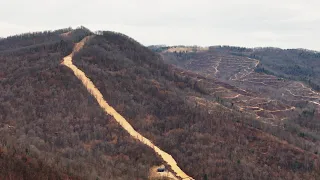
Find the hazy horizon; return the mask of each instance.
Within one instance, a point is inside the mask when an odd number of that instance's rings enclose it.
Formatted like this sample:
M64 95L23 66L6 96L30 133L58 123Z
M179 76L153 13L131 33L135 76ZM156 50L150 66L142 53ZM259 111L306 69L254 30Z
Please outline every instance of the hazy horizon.
M320 13L317 9L320 4L317 0L306 1L298 0L284 0L280 2L274 0L264 1L245 0L241 1L232 0L224 1L200 0L196 2L188 0L168 1L170 0L156 1L137 0L133 2L128 0L110 1L93 0L89 2L82 0L65 2L61 0L51 1L32 0L27 2L20 2L16 0L5 2L0 2L0 37L6 37L12 35L35 31L52 30L83 25L93 31L100 30L109 30L123 33L135 39L145 45L156 45L160 44L171 45L193 45L204 46L225 45L245 47L276 47L285 49L294 48L300 48L320 51L320 43L315 40L320 38Z

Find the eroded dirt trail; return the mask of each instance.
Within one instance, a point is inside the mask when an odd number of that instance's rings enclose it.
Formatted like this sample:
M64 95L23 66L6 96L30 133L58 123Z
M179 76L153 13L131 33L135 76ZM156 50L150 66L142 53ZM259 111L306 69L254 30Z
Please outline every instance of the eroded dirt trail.
M64 58L61 64L66 66L72 70L75 75L82 83L86 88L90 94L94 96L97 101L102 109L108 114L114 117L117 122L134 138L138 140L142 143L150 147L169 165L176 176L182 179L193 179L180 169L176 162L171 155L165 152L158 147L154 145L151 141L143 136L139 133L128 123L126 119L122 116L112 107L104 100L103 96L90 79L86 75L86 74L75 66L72 62L72 58L75 52L79 51L83 46L87 40L88 40L93 36L88 36L80 42L76 44L72 53Z

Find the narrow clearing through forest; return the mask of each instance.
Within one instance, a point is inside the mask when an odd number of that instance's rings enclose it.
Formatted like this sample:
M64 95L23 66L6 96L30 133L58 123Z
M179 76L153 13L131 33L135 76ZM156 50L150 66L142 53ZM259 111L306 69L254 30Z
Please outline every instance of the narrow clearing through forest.
M115 120L134 138L138 140L142 143L150 147L169 165L176 176L182 179L187 179L192 180L193 178L189 176L184 172L180 168L177 163L170 154L165 152L158 147L154 145L151 141L143 136L139 133L128 123L126 119L122 116L112 107L104 100L103 96L99 90L95 86L91 80L87 77L85 73L76 67L72 62L72 58L74 54L81 49L84 45L92 36L87 36L80 42L76 44L74 48L72 53L64 58L61 64L66 66L72 70L75 75L82 83L86 88L91 95L94 96L101 108L108 114L114 117Z

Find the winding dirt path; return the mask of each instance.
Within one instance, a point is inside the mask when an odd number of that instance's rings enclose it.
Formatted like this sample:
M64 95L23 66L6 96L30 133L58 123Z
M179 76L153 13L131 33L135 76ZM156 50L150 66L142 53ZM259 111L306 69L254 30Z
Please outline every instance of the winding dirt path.
M228 79L233 81L237 81L239 80L243 81L246 79L242 79L245 77L253 73L256 67L259 65L260 61L255 59L249 58L248 59L253 61L254 65L255 66L251 67L252 64L251 63L246 66L241 65L239 66L243 67L243 72L241 69L238 73L234 74L234 78L232 78L232 76Z
M81 42L76 44L72 53L64 58L61 64L66 66L72 70L75 75L82 83L86 88L90 94L94 96L97 101L102 109L108 114L114 117L117 122L134 138L138 140L142 143L150 147L169 165L176 176L182 179L186 179L193 180L193 178L189 176L184 172L180 168L177 163L170 154L165 152L158 147L154 145L151 141L143 136L134 129L126 120L123 116L122 116L112 107L104 100L103 96L99 90L95 86L91 80L87 77L85 73L76 67L72 62L72 58L75 52L79 51L83 46L92 36L85 37Z
M214 75L212 76L216 76L219 71L218 68L222 60L222 58L220 58L216 64L217 65L212 67L215 69Z

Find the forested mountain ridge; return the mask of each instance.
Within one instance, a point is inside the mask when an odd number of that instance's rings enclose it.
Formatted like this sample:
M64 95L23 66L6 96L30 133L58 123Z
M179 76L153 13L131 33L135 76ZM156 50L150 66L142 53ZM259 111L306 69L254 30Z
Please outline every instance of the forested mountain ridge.
M132 46L138 43L125 36L110 32L103 32L104 38L98 37L92 39L82 51L75 55L75 64L87 74L97 86L103 95L118 112L125 116L128 120L136 129L172 155L173 155L183 169L197 179L201 178L203 174L199 168L197 171L194 167L200 167L207 162L200 153L210 153L209 150L200 149L205 146L191 146L196 137L195 132L208 133L208 143L213 142L211 138L216 138L228 132L236 133L232 129L233 123L242 122L248 122L257 123L251 121L251 117L232 110L228 110L216 103L216 98L208 97L206 81L205 77L190 73L162 63L161 58L141 46ZM227 153L224 155L218 148L215 154L225 163L219 164L220 168L214 169L214 173L205 167L204 171L210 173L209 177L222 177L227 172L231 174L233 166L230 159L221 157L228 157ZM196 161L188 160L188 153L198 154L201 159ZM181 133L181 139L166 145L166 141L171 141L171 139ZM95 44L99 44L102 48L98 51L91 47ZM225 142L232 141L233 137L224 136ZM172 138L163 138L162 136L168 134L165 132L170 132ZM181 131L177 134L172 134L177 127ZM218 82L213 82L220 87L222 83ZM177 145L184 149L178 150ZM297 136L299 142L304 142ZM209 163L216 163L213 159ZM212 164L206 167L217 166ZM144 121L148 118L147 125ZM196 171L200 174L192 174ZM221 123L216 124L216 120ZM243 134L246 134L243 128ZM219 135L219 132L225 132ZM95 53L95 57L91 56ZM182 143L186 141L189 143ZM186 160L181 162L182 159Z
M121 127L129 133L131 137L146 145L152 149L157 155L161 157L163 161L167 164L168 167L174 174L169 175L172 177L176 177L180 179L186 179L193 180L193 178L188 175L184 172L181 169L171 155L165 152L155 145L148 139L143 136L133 128L129 122L111 106L107 102L99 90L83 71L81 71L78 67L73 64L73 55L78 52L82 49L86 42L90 41L94 36L87 36L81 41L75 45L72 53L64 58L62 64L71 69L76 77L81 81L91 95L95 98L99 105L105 112L108 115L112 116L118 122Z
M239 50L239 48L221 47L221 51L227 51L231 52L235 54L253 57L260 60L261 64L256 70L259 71L294 80L302 81L306 83L313 88L318 91L320 90L320 68L319 70L320 62L320 52L302 49L290 49L268 48L258 48L242 50Z
M256 69L257 72L261 72L292 80L302 81L318 91L320 90L320 69L317 67L320 67L320 52L316 51L309 50L303 49L284 49L268 47L264 48L249 48L229 46L212 46L207 48L208 50L227 54L231 55L249 57L254 59L258 59L260 62L259 66ZM177 47L184 48L184 53L189 49L193 50L190 52L196 52L203 47L191 46L193 47L185 46L178 46L170 47L162 45L163 46L148 46L155 51L160 52L177 49Z
M276 119L285 120L289 118L293 118L292 115L302 113L298 111L308 111L312 112L312 117L315 121L320 117L314 116L318 110L320 102L320 93L313 89L307 86L312 85L312 81L298 81L293 79L299 79L292 76L286 77L272 73L261 67L267 63L271 67L280 66L281 59L279 63L256 59L254 55L243 55L252 50L249 49L232 47L224 47L218 46L206 48L198 47L179 46L175 47L157 46L151 46L150 48L157 52L160 52L165 61L183 68L205 76L215 78L249 92L245 95L234 92L224 92L213 90L212 92L219 96L225 97L224 99L232 100L235 105L241 109L245 109L251 111L261 118L261 116L273 121ZM306 68L313 68L314 65L319 62L316 58L309 65L305 64ZM304 50L298 50L307 53L317 53ZM284 51L280 49L268 48L273 50ZM304 61L295 59L294 61L302 62ZM255 93L250 98L249 93ZM243 54L235 53L235 51L242 52ZM288 63L288 66L295 63ZM255 99L254 102L248 99ZM256 100L258 96L260 100ZM301 74L300 79L303 79Z
M306 139L308 145L297 145L304 149L308 149L308 151L317 153L319 148L320 132L319 124L320 114L320 93L309 87L309 83L293 80L294 78L289 78L274 74L261 71L261 67L264 62L258 57L246 55L250 49L225 46L227 47L218 46L206 48L194 46L176 46L172 47L164 46L152 46L148 47L161 55L165 61L178 67L206 77L207 79L214 78L210 81L222 81L237 88L231 88L224 89L213 85L218 83L216 82L209 85L208 93L216 97L216 99L226 106L235 108L241 112L248 112L255 115L259 121L283 128L282 132L290 132ZM311 57L316 58L317 52L302 50L294 50L303 52L310 55ZM256 50L270 49L271 52L275 51L286 51L281 49L271 48L261 48ZM277 136L283 138L285 134L278 134L273 132L272 134ZM276 63L268 62L271 68L278 65ZM291 61L303 62L303 60L295 59ZM313 64L319 62L315 58ZM310 149L306 147L310 145L314 147ZM288 138L284 138L288 141L291 142Z
M228 101L224 101L221 97L212 95L210 91L215 88L244 94L251 93L217 80L177 68L163 62L162 57L127 36L115 32L101 31L88 41L81 50L74 54L73 63L87 75L101 92L106 101L128 120L137 131L174 157L181 168L188 174L197 179L319 179L319 157L315 152L317 142L263 122L263 118L258 119L250 113L243 113ZM86 36L92 34L86 28L65 32L49 43L40 38L39 44L25 43L13 41L2 45L3 49L0 53L1 82L0 121L0 147L9 153L18 152L29 158L36 159L46 167L50 167L69 176L81 179L148 179L150 168L164 163L152 150L130 137L112 117L104 113L97 103L68 68L60 64L63 58L72 52L74 45ZM0 169L0 177L8 178L7 170ZM9 169L12 173L23 174L24 169Z

